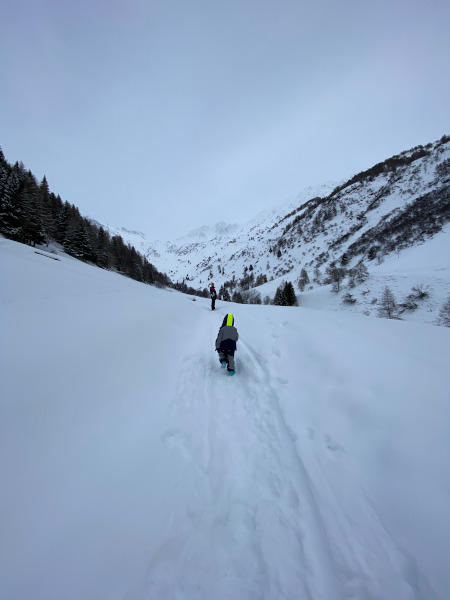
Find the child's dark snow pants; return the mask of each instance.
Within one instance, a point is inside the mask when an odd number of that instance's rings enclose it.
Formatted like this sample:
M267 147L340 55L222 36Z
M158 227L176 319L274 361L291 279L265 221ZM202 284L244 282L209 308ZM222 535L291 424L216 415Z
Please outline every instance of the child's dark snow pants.
M231 350L227 352L221 351L219 353L219 360L221 364L224 359L227 363L227 370L230 371L235 371L235 367L234 350Z

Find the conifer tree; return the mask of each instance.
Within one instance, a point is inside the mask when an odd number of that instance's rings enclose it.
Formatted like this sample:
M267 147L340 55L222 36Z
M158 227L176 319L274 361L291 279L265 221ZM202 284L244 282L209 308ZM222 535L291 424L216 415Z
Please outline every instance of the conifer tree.
M36 180L29 170L24 176L20 195L21 213L20 217L21 241L27 244L34 246L45 242L45 233L42 222L40 198L39 189Z
M63 244L64 251L75 258L81 259L82 255L81 251L79 247L79 238L78 233L79 223L75 221L71 221L67 227Z
M95 256L89 234L87 223L81 218L74 218L69 225L64 243L64 249L67 253L76 258L88 262L95 262Z
M48 245L50 239L55 239L55 220L53 212L53 200L45 174L39 186L39 193L40 215L45 237Z
M286 281L283 291L287 306L293 306L296 304L297 300L294 289L293 284L289 281L287 283Z
M9 176L10 170L11 170L9 165L5 158L1 146L0 149L0 202L2 201L5 190L7 180Z
M97 234L96 246L97 262L98 266L107 270L110 265L110 256L109 258L110 242L109 235L105 231L103 227L100 227Z
M23 178L23 174L20 165L16 162L4 179L2 187L2 194L0 197L0 232L6 236L14 240L19 241L21 236L21 221L20 190Z
M125 251L125 245L121 236L115 234L111 241L112 266L119 272L123 272L125 268L125 263L124 259Z
M126 251L124 255L125 273L129 277L138 281L142 281L143 279L142 265L137 252L133 247L128 246Z
M232 301L236 303L243 304L244 302L243 298L240 292L236 291L233 293L232 300Z
M395 299L394 295L391 289L386 286L383 291L381 298L378 312L379 316L384 317L391 319L398 318L398 310L397 303Z
M145 258L144 259L143 272L144 282L148 284L153 284L155 281L155 269L151 263Z
M281 286L277 288L274 299L274 305L279 306L287 306L287 303L283 288L282 286Z

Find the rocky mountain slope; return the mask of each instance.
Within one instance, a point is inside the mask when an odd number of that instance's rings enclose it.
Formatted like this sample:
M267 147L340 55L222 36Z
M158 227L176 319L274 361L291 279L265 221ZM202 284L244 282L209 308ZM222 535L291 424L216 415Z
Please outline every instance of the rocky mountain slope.
M396 299L401 305L410 286L419 286L427 292L416 305L421 316L418 320L434 322L441 301L450 291L450 239L446 225L450 220L450 136L445 136L438 141L403 152L384 161L338 185L327 184L317 189L309 188L293 199L274 209L260 214L247 224L240 226L221 223L214 228L203 227L174 242L149 242L143 234L121 230L120 234L175 282L183 282L195 289L203 289L213 280L217 288L225 286L230 292L255 288L265 297L273 299L276 288L284 280L290 280L296 285L303 271L299 304L315 307L350 310L372 314L379 309L379 298L382 288L389 283L402 295ZM414 247L416 251L411 259L422 266L420 272L408 275L397 272L401 262L409 272L414 264L409 258ZM403 318L415 318L403 307ZM426 250L431 240L435 240L432 251ZM434 306L427 305L434 295ZM439 269L435 277L430 277L435 269ZM401 278L403 285L397 285Z

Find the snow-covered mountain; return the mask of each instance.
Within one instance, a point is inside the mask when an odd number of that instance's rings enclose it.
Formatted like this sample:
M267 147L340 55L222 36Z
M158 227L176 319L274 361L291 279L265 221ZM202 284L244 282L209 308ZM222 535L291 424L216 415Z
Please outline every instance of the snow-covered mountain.
M450 220L450 138L445 136L434 143L416 147L384 161L338 185L329 183L317 188L307 188L302 193L272 210L262 212L249 222L240 226L221 223L212 228L202 227L182 238L171 242L151 242L142 233L119 231L122 236L144 254L161 271L166 273L175 282L184 282L194 289L205 289L212 280L218 289L225 284L231 291L256 286L261 296L273 299L277 287L285 279L297 284L303 268L309 280L299 295L299 305L344 310L376 315L382 290L387 286L395 293L397 302L404 305L412 287L420 286L428 293L416 306L415 311L403 310L402 319L435 322L441 300L450 293L450 236L447 224ZM340 268L342 280L334 294L330 289L330 268ZM362 265L369 271L364 278L355 278L355 273Z
M245 225L229 224L222 221L212 226L201 226L189 232L185 236L173 241L149 240L143 232L137 231L131 231L121 227L114 227L108 224L101 224L111 235L119 235L153 262L157 269L166 273L174 282L187 278L194 286L201 287L205 282L200 275L205 269L201 266L208 255L210 246L220 249L245 247L248 242L249 233L257 228L262 229L270 228L274 223L282 218L299 204L320 193L327 194L335 187L336 183L329 183L314 187L309 187L295 197L284 202L278 206L261 212ZM213 267L222 261L217 249L210 262Z

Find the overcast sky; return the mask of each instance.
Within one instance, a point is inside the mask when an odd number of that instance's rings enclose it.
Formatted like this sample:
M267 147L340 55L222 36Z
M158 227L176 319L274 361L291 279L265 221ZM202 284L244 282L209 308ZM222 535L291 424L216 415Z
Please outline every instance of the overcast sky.
M241 223L295 195L307 186L329 181L339 181L415 145L433 141L450 132L450 4L448 0L28 0L6 0L1 3L0 32L0 144L9 163L20 160L40 179L46 174L51 190L78 207L82 214L112 225L141 230L151 238L174 239L195 227L223 220Z

